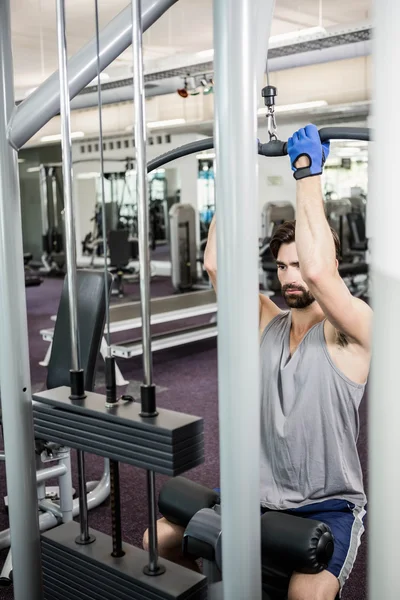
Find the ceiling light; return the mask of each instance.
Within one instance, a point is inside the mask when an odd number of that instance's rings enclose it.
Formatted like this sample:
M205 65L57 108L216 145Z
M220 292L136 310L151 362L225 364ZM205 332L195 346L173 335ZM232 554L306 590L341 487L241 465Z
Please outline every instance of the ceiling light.
M50 135L44 136L40 138L40 141L44 143L47 142L60 141L61 139L61 134L53 134L55 135ZM75 139L84 137L84 132L78 131L76 132L72 132L71 135L71 139Z
M201 160L205 160L209 159L211 160L216 158L216 157L215 153L203 153L205 154L200 154L196 155L196 158Z
M36 166L38 167L31 167L27 169L27 172L30 173L39 172L40 170L40 166Z
M277 105L275 108L275 113L281 113L290 112L303 111L308 109L319 108L324 107L328 105L327 101L323 100L319 100L317 101L313 101L301 103L286 105ZM266 116L267 108L260 108L257 112L258 115Z
M100 75L100 83L103 83L110 80L110 75L104 72L101 72ZM98 84L98 76L96 76L86 87L94 86Z
M362 150L358 147L344 147L346 148L341 148L336 151L336 155L343 158L346 157L351 157L355 154L358 154Z
M315 35L326 35L327 33L326 28L319 26L302 29L289 32L269 37L269 45L277 44L281 42L293 41Z
M100 175L100 173L98 172L88 172L86 173L82 173L77 175L77 179L83 180L90 179L98 178Z
M214 82L212 77L208 78L205 75L200 81L200 82L204 89L203 90L203 95L207 95L213 92L213 88Z
M161 121L148 122L147 127L151 129L167 127L181 125L186 123L186 120L183 118L176 118L178 119L173 119Z
M18 163L24 163L25 161L26 160L22 158L18 158Z

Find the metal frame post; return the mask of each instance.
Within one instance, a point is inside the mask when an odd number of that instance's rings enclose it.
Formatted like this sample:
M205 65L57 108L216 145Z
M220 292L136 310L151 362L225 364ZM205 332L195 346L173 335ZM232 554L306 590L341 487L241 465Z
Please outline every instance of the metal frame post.
M398 24L400 20L400 3L396 0L374 0L375 10L373 110L376 121L375 140L371 148L371 183L368 201L372 207L373 221L370 228L373 235L371 259L372 271L372 303L374 311L373 328L373 354L369 400L369 545L369 600L394 600L399 597L400 581L398 542L400 534L400 522L396 508L396 500L400 494L400 478L398 474L398 462L400 455L400 408L398 388L398 343L400 328L399 296L400 292L400 267L397 256L398 224L400 220L400 205L398 199L398 172L390 157L396 157L400 127L397 98L400 84L398 65L400 58L400 47L398 43Z
M131 0L132 14L133 83L134 91L134 131L136 155L137 176L136 181L138 216L139 257L141 313L142 319L143 365L144 377L141 389L142 416L149 417L156 415L155 387L153 383L151 342L150 313L150 263L149 240L149 210L147 176L146 143L145 98L142 48L142 33L143 27L141 13L141 0ZM156 575L164 571L165 567L158 565L158 550L156 521L157 507L155 484L155 473L147 470L147 487L149 514L149 563L145 570L148 575Z
M0 220L0 329L3 346L0 356L0 371L3 430L5 447L7 484L13 565L15 600L42 600L41 554L37 504L36 470L32 410L24 272L22 230L17 155L7 142L7 128L14 106L14 90L10 14L10 0L3 0L0 4Z
M257 30L260 26L256 19L262 11L266 18L263 24L266 51L274 2L264 2L265 8L261 9L261 3L254 0L214 0L214 17L215 113L217 219L218 291L218 364L222 526L222 553L224 600L261 600L260 515L260 405L258 265L258 218L259 210L257 176L257 71L255 57L258 50Z
M42 235L45 236L48 234L49 225L48 210L48 198L47 175L47 169L44 165L40 165L39 177L40 191L41 208L42 226Z

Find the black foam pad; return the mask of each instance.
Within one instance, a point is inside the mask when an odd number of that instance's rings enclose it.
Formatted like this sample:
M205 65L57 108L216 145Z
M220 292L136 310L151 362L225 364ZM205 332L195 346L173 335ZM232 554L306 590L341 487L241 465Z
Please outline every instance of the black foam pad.
M317 573L326 568L333 554L334 546L333 536L329 527L325 524L315 520L303 518L283 513L271 511L263 515L261 521L262 557L262 563L283 563L294 568L299 572L311 574Z
M339 274L342 276L362 274L369 274L369 267L368 263L362 262L358 263L341 263L339 266Z
M160 492L158 503L159 510L164 517L172 523L186 527L194 515L203 508L212 508L215 504L219 503L219 495L213 490L183 477L179 476L171 479L163 486Z

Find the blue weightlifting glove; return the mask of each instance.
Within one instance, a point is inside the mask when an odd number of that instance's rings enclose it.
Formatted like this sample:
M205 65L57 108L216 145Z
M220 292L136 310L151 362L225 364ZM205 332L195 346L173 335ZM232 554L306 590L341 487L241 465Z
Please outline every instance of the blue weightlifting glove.
M294 177L296 180L312 176L321 175L324 164L329 154L330 142L321 143L317 127L314 125L310 124L294 133L289 139L287 145L287 150L290 158L292 170L294 171ZM301 156L306 156L309 160L309 166L296 169L295 164Z

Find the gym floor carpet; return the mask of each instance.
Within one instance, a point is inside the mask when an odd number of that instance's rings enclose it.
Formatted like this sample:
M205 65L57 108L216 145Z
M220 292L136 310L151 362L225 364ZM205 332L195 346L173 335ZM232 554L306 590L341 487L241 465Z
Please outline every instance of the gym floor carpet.
M219 454L217 388L217 357L216 340L212 339L185 346L153 353L154 381L159 388L157 399L159 406L204 417L206 463L187 473L188 477L211 487L219 486ZM32 390L37 392L45 386L46 370L37 363L42 360L49 345L40 338L40 329L51 327L50 316L56 313L62 286L62 279L46 279L40 287L26 288L27 298ZM146 477L144 471L127 465L120 465L123 535L126 542L139 546L148 521L146 494ZM367 600L366 568L367 546L367 533L364 533L355 566L343 593L342 600ZM121 358L118 363L124 375L130 381L129 392L133 391L137 398L142 375L141 357L125 361ZM360 410L361 428L359 440L359 451L364 474L366 490L368 485L367 469L367 405L365 397ZM90 526L111 535L111 520L108 502L89 513ZM101 478L104 461L99 457L86 455L86 472L88 481ZM174 293L168 278L153 278L151 285L152 298ZM122 302L139 299L139 287L137 283L125 286L126 298L112 302ZM0 464L0 498L6 495L5 468ZM103 364L100 360L96 391L102 392L104 383ZM12 588L0 588L0 599L13 599ZM0 509L0 529L8 527L7 511ZM167 477L157 475L157 491ZM73 452L74 484L77 488L75 457ZM0 555L0 565L5 558L6 552L2 551Z

